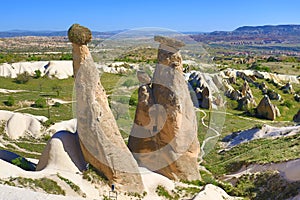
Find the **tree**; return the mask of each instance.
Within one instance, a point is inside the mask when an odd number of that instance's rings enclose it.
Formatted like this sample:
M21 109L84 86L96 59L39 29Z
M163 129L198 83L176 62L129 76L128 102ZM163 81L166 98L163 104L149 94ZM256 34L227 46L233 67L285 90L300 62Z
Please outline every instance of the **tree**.
M7 100L8 101L6 101L3 103L7 106L13 106L15 104L15 100L13 96L9 96Z
M16 78L15 77L14 81L19 84L23 84L27 83L30 79L31 78L29 73L27 72L25 72L21 74L18 74Z
M33 106L33 107L40 108L45 108L47 105L46 99L44 98L40 98L36 100Z
M58 85L54 85L52 88L52 90L56 92L57 94L58 97L60 94L61 89L62 91L62 87Z
M35 72L34 70L35 74L34 78L38 79L39 78L41 77L41 71L39 70L35 70Z

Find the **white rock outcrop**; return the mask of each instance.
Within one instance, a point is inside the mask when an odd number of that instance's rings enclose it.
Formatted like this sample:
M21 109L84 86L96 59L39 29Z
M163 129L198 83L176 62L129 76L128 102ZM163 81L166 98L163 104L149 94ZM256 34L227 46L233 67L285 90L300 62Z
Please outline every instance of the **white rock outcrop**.
M29 135L36 138L42 135L44 127L42 126L41 122L45 122L49 119L43 116L36 116L28 114L14 112L8 111L0 110L0 122L1 120L3 124L4 122L5 132L9 138L13 139L17 139L21 137L24 137Z

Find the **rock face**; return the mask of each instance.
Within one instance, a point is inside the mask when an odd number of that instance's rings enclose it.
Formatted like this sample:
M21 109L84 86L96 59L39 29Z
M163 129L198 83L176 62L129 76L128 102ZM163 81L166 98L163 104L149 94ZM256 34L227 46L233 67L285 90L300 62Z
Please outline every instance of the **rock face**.
M245 79L245 81L242 87L241 92L241 97L242 98L238 99L238 109L241 110L247 110L251 109L251 108L256 106L256 101L255 103L254 97L247 81Z
M143 85L139 89L139 100L136 112L134 124L129 138L128 145L134 156L140 165L174 180L195 180L200 178L198 171L197 159L200 149L199 143L197 137L197 124L195 112L188 88L183 76L182 58L179 52L179 48L185 45L181 42L167 37L155 37L155 41L160 42L158 53L158 61L151 84Z
M104 89L100 81L99 75L88 48L85 44L90 40L89 33L91 33L84 28L73 25L69 30L68 34L73 45L73 58L74 74L76 77L75 83L76 93L76 100L77 130L79 137L80 144L85 160L105 175L110 181L110 182L115 184L118 190L121 190L135 192L142 192L144 188L141 177L139 173L137 163L124 142L112 113L109 107L107 97ZM79 31L83 29L83 33Z
M300 122L300 108L297 113L293 118L293 121L296 122Z
M2 110L0 110L0 124L4 126L4 130L7 136L11 139L17 139L21 137L29 136L34 137L36 138L41 136L42 135L42 131L44 128L41 123L46 121L49 119L48 118L41 116L35 116L33 115L14 112Z
M188 82L191 89L195 92L196 98L193 102L194 102L194 106L199 107L206 109L211 109L212 105L212 97L211 92L209 87L200 73L193 72L189 77L189 78ZM217 78L212 79L215 80L217 83L218 84L222 85Z
M273 90L268 89L267 92L268 97L272 100L276 100L280 101L281 99L281 95L276 92Z
M260 117L272 120L275 120L277 116L278 118L280 115L279 109L274 105L271 102L268 96L266 95L265 95L257 107L257 116Z
M294 97L295 101L300 102L300 95L299 94L295 94Z
M284 93L294 94L294 92L295 92L291 83L289 82L284 86L283 85L282 89Z
M267 94L268 90L268 88L266 84L264 83L266 82L261 82L263 83L259 84L259 88L262 92L263 94Z

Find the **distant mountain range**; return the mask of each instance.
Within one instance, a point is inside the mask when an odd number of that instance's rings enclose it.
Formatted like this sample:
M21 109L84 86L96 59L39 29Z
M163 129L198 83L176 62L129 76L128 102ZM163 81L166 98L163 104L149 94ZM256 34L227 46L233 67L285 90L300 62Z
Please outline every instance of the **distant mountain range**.
M232 31L216 31L208 33L198 32L183 32L192 36L195 40L202 42L228 41L245 40L264 40L284 42L300 42L300 25L267 25L263 26L246 26L240 27ZM15 30L7 31L0 32L0 38L8 37L29 36L67 36L67 31L37 31ZM93 36L100 38L107 38L111 36L126 30L117 30L115 31L101 32L97 31L93 31Z
M198 34L193 34L193 38L198 41L203 42L212 42L225 41L230 42L241 41L264 41L268 43L273 43L271 42L280 43L300 43L300 25L278 25L274 26L270 25L266 25L264 26L246 26L240 27L232 31L215 31L210 33Z
M58 36L67 36L67 31L38 31L20 30L11 30L9 31L4 31L0 32L0 38L13 37L32 36L43 36L47 37ZM94 37L97 37L106 38L121 32L125 30L117 30L115 31L101 32L97 31L93 31L92 33Z
M233 31L217 31L209 33L207 34L214 35L241 35L245 34L254 35L264 34L273 35L291 35L291 34L295 35L300 33L300 25L278 25L274 26L270 25L267 25L263 26L246 26L240 27L236 29Z

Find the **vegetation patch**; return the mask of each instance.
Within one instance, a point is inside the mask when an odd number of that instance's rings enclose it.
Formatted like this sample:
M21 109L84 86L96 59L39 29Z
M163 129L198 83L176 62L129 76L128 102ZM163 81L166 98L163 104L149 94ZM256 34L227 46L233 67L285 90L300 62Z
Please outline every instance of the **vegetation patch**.
M27 142L23 141L16 141L15 144L21 148L26 150L30 152L42 153L44 150L46 146L46 144L44 143Z
M235 172L241 168L242 166L246 166L254 163L263 164L272 162L276 163L299 158L300 151L299 146L300 135L296 133L296 135L285 137L261 139L252 140L252 141L238 145L227 151L222 150L219 146L216 150L212 151L207 155L205 157L205 162L203 163L207 169L217 176L220 176L224 174L229 174Z
M160 185L158 185L156 189L156 194L157 192L158 196L164 197L166 199L171 200L175 200L179 199L179 195L173 196L173 194L170 194L169 191L167 191L165 187Z
M300 191L300 181L293 182L289 182L284 179L278 172L271 171L267 171L267 172L251 174L245 174L239 178L234 186L236 189L230 192L231 195L240 196L255 200L268 199L275 199L282 200L290 198L296 196Z
M8 180L3 183L6 184L13 186L21 186L21 187L33 189L34 191L38 191L38 189L42 189L45 192L49 194L64 195L65 195L65 191L54 181L52 179L46 178L35 179L20 177L12 178L12 177Z
M88 169L83 172L83 179L85 179L90 182L95 184L98 185L108 184L108 179L106 177L90 164L88 165Z
M34 164L30 162L26 159L22 157L19 157L14 159L10 162L13 164L25 170L30 171L35 171L36 167L36 165L34 165Z
M86 194L82 192L79 186L75 184L71 181L68 179L64 177L59 174L57 174L58 178L60 179L69 185L71 188L73 190L80 195L84 197L86 197Z

